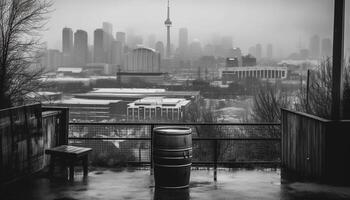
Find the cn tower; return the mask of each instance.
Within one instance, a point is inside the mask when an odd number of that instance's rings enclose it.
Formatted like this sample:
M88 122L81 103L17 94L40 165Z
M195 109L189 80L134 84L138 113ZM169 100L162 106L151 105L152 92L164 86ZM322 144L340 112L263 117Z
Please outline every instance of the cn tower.
M170 28L172 24L171 20L170 19L170 9L169 0L168 1L167 14L167 18L165 22L165 25L167 29L167 38L166 53L166 57L169 58L171 57L171 49L170 34Z

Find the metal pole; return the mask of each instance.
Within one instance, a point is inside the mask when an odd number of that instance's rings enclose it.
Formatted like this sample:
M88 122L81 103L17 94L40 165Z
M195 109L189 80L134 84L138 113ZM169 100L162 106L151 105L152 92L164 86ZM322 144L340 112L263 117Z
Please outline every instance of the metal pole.
M217 179L217 163L218 157L217 159L218 154L217 156L218 153L217 150L218 152L217 147L218 147L217 142L218 142L215 138L214 143L214 180L216 183Z
M309 93L310 79L310 70L307 70L307 77L306 92L306 111L309 112Z
M344 52L344 32L345 22L344 18L345 12L345 0L334 0L334 19L333 46L332 81L332 108L331 112L332 116L331 116L333 120L340 120L342 117L342 100L343 92L342 75Z

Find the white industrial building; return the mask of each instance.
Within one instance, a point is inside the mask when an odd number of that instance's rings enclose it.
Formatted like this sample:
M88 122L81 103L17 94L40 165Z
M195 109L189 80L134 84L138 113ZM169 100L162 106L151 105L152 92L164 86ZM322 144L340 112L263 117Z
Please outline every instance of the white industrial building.
M236 80L243 79L251 77L251 78L264 79L276 80L277 79L286 79L287 77L287 67L282 66L254 66L250 67L235 67L225 68L222 72L222 78L223 82L231 81Z
M127 109L127 114L128 120L135 121L179 121L183 119L185 115L187 109L191 101L189 100L178 98L151 97L145 97L147 98L140 99L128 104Z

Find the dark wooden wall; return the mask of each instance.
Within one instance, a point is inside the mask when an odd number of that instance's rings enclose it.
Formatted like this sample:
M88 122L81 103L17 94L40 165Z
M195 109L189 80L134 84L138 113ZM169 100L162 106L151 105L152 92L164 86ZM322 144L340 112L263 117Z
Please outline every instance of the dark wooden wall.
M350 121L337 121L337 122L298 112L282 109L282 166L286 169L296 174L297 176L325 181L329 181L339 183L350 183L350 170L349 166L350 158Z
M44 154L44 149L63 144L62 141L67 141L61 138L68 135L62 133L62 126L64 119L61 111L43 111L40 104L32 105L17 107L4 110L0 110L0 142L1 146L0 151L0 183L3 183L11 181L27 176L44 168L48 163L48 159Z

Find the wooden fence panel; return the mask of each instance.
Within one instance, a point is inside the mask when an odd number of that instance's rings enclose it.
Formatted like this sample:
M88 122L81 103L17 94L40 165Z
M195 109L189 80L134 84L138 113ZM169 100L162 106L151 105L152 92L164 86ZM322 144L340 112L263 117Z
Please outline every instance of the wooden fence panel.
M23 106L2 110L0 110L0 180L0 184L20 178L29 175L42 169L48 164L48 160L44 153L45 149L53 147L61 144L62 138L67 137L67 133L61 133L66 129L61 127L66 116L62 115L61 111L53 111L45 112L44 116L42 116L42 111L41 104L32 104L34 105Z

